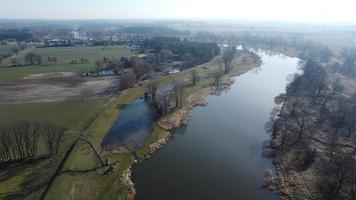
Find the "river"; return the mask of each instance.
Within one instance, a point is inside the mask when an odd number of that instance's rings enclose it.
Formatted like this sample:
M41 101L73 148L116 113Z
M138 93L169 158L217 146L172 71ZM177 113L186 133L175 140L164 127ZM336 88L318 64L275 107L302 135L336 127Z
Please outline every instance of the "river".
M222 92L218 95L211 95L207 97L208 106L204 107L196 107L191 112L191 119L188 125L173 132L174 137L167 145L158 151L147 160L134 166L133 171L133 179L137 192L136 200L142 200L223 200L261 200L276 199L277 195L262 188L266 169L271 167L271 161L261 156L263 142L267 140L268 136L265 132L264 127L269 118L271 112L275 106L274 98L285 90L288 75L297 72L298 59L285 56L269 55L264 52L258 52L262 57L263 62L262 66L235 78L235 82L230 89Z

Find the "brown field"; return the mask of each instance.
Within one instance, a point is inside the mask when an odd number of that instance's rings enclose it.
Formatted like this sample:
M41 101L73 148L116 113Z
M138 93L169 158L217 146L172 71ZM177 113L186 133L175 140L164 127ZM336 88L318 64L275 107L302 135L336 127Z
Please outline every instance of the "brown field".
M37 74L31 75L23 79L9 80L0 80L0 104L11 104L28 103L51 102L86 98L97 98L110 96L118 87L118 77L115 76L83 78L78 76L73 73L51 73L49 74Z

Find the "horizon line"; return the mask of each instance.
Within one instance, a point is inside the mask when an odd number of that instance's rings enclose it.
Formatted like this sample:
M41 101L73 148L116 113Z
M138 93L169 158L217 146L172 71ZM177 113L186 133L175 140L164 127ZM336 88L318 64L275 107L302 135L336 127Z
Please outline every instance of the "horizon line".
M172 17L172 18L167 17L157 18L154 17L150 18L10 18L1 18L0 16L0 21L3 20L34 21L116 21L114 20L121 21L171 21L194 22L261 22L280 23L303 24L356 24L356 21L317 21L309 20L311 21L297 20L288 20L266 19L247 19L240 18L242 19L214 18L176 18Z

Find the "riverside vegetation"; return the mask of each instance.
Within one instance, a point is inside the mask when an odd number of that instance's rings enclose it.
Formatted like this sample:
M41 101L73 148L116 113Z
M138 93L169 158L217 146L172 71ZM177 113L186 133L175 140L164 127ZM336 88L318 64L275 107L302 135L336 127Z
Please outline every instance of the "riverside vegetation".
M276 97L276 102L282 105L272 112L271 119L265 126L272 139L266 143L265 155L272 157L276 172L276 177L271 178L270 172L268 179L271 185L275 184L276 188L281 194L281 199L355 199L355 177L355 160L354 156L356 148L355 139L355 91L353 86L355 82L354 77L355 61L352 49L345 49L339 53L331 51L326 47L312 43L305 43L301 42L296 46L292 45L292 41L273 39L266 40L262 39L256 39L256 45L268 45L271 49L279 50L284 49L302 59L300 63L301 72L290 76L290 82L286 89L286 93ZM302 46L309 46L306 50ZM312 45L316 48L308 48Z

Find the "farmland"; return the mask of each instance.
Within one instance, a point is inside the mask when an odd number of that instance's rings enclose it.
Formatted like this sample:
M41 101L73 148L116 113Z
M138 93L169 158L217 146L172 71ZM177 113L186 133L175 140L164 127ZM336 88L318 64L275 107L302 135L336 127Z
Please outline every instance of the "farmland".
M49 57L55 57L57 60L57 64L69 64L73 61L80 61L80 59L85 59L89 63L93 64L96 60L101 59L104 57L113 58L111 57L119 58L127 55L130 53L130 49L126 46L122 45L118 46L86 46L64 47L38 48L33 48L30 50L21 52L16 56L11 57L17 59L19 65L25 65L25 58L24 60L26 54L31 52L40 55L44 60L43 64L46 64L46 59ZM8 66L12 66L10 58L4 60L1 66L5 67Z
M71 72L78 73L81 71L95 69L95 61L101 59L105 57L110 58L119 58L123 56L127 56L131 55L130 50L127 46L107 46L109 47L100 46L90 47L80 46L78 47L65 47L43 48L33 48L25 50L21 52L16 56L11 57L4 60L0 64L0 80L8 80L19 79L24 78L32 74L38 74L60 72ZM30 52L34 53L42 56L43 60L43 64L39 65L25 65L24 56ZM54 57L59 61L55 64L48 64L46 58L50 56L50 57ZM11 59L16 59L19 66L15 67L11 67ZM3 49L9 48L8 46L4 47L2 44ZM80 62L81 59L85 60L85 62Z

